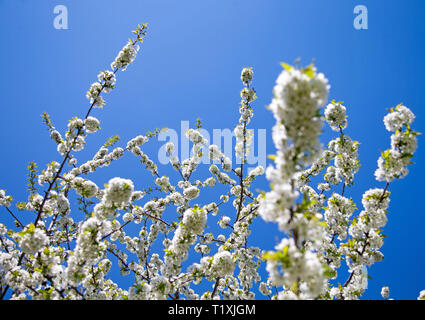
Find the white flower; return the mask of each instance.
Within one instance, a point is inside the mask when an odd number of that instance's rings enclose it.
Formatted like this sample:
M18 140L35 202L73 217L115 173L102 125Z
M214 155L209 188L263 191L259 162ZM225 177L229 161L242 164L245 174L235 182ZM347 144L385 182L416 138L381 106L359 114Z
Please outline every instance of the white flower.
M87 98L93 106L98 108L102 108L105 103L105 102L101 96L100 95L101 91L102 93L102 84L98 82L96 82L92 84L90 88L87 92L86 95Z
M86 130L88 133L95 133L100 127L100 121L94 117L90 116L85 120L85 124Z
M70 211L70 203L68 199L66 198L64 194L60 193L57 197L57 205L59 212L63 214L71 212Z
M132 193L131 200L132 202L142 199L144 197L145 193L141 191L135 191Z
M252 67L245 67L242 69L241 76L241 81L246 85L247 85L252 81L253 77L253 72Z
M260 293L261 293L266 296L271 295L272 291L269 288L266 283L262 282L261 281L259 288Z
M391 148L395 150L399 150L402 154L404 154L408 157L409 155L413 155L417 148L417 141L416 134L413 133L409 131L407 131L401 132L399 131L397 132L391 136Z
M115 75L113 72L107 70L103 72L101 72L99 73L98 78L99 82L103 84L103 91L107 93L112 89L115 87L116 80Z
M279 183L281 184L274 185L273 190L266 193L264 198L260 202L260 206L258 210L260 214L265 221L278 221L281 229L283 230L289 226L285 225L289 222L290 216L288 209L293 202L297 195L297 194L292 191L292 185L284 183Z
M185 189L184 188L183 194L186 199L191 200L197 198L199 195L200 191L197 187L193 186Z
M254 169L253 169L249 172L249 176L255 177L258 176L263 175L265 170L264 171L264 167L260 166L258 166Z
M128 204L131 198L131 196L134 190L134 186L132 181L128 179L124 179L117 177L110 180L107 185L104 196L104 201L107 203L115 204L119 206L124 206Z
M68 130L70 133L74 133L74 131L77 131L82 128L84 124L83 120L82 120L78 118L73 118L68 124Z
M148 138L140 135L130 140L127 144L126 149L130 150L135 147L137 146L141 146L142 145L148 141Z
M195 144L202 144L205 142L203 137L199 131L194 129L189 129L185 134L187 138Z
M128 212L124 214L123 217L123 221L125 222L132 221L134 218L133 214L129 212Z
M50 135L51 139L57 143L58 144L62 142L62 137L61 135L57 130L53 129L52 131L51 129Z
M210 145L209 148L209 156L210 160L217 160L221 157L221 153L217 145Z
M198 208L191 209L187 209L184 213L182 221L186 231L193 234L201 234L203 231L206 223L207 217L205 210Z
M389 292L390 294L389 287L387 286L383 286L385 287L382 287L381 291L381 295L383 298L384 299L388 299L389 297Z
M362 199L362 203L366 211L373 212L382 209L384 210L388 208L389 204L389 193L387 190L384 194L384 189L376 188L372 189L370 189L366 191L363 195Z
M214 255L213 260L211 266L211 273L213 277L225 277L225 276L233 274L233 271L235 267L235 264L232 258L232 254L228 251L221 251Z
M232 163L231 159L225 156L221 159L223 159L222 165L222 169L225 171L229 172L232 168Z
M111 65L111 68L115 70L115 69L119 69L121 68L124 72L128 66L129 64L133 62L137 55L137 53L139 49L139 45L128 42L119 53Z
M165 296L170 292L171 288L171 286L169 282L166 277L162 276L158 276L154 278L153 278L150 284L151 288L151 291L158 293L160 296Z
M219 222L219 226L224 229L228 226L231 219L227 216L223 216L220 220Z
M400 129L404 126L406 126L410 125L413 121L415 117L415 116L411 111L410 109L405 106L401 105L399 105L394 109L396 110L391 110L389 114L387 114L384 118L384 122L385 126L388 131L394 132Z
M206 179L203 183L203 184L208 186L210 187L214 187L216 184L216 179L214 177L210 177Z
M248 102L251 102L255 100L256 99L255 90L251 88L243 88L241 91L240 96L241 94L241 98Z
M47 245L49 241L47 236L44 230L37 228L32 224L23 230L24 235L20 238L19 244L24 252L28 254L32 254L40 251L43 247Z
M174 152L174 144L172 142L168 142L166 145L166 152L170 155L172 155Z
M11 196L6 196L5 191L5 190L0 189L0 205L3 206L8 207L10 206L10 202L13 200Z
M81 194L87 198L89 198L95 196L98 191L98 187L97 186L94 182L87 180L82 183L82 190Z
M332 102L332 103L327 106L324 113L325 113L325 119L333 130L335 131L339 131L341 129L345 129L347 125L346 114L346 108L340 103L333 101Z

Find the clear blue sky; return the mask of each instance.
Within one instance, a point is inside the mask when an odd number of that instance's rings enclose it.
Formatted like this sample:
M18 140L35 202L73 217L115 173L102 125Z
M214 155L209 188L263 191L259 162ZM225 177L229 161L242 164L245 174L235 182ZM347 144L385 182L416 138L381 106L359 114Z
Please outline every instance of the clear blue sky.
M238 118L237 109L241 84L239 78L242 67L251 65L255 72L253 84L259 98L254 104L255 116L251 126L255 128L271 128L274 120L264 106L270 102L274 82L281 69L278 62L293 62L298 56L305 65L314 59L319 70L325 73L332 85L330 98L345 101L349 118L348 135L361 142L360 157L362 167L350 192L360 208L360 195L370 187L383 187L373 176L379 152L389 147L389 135L381 121L387 109L402 102L413 110L417 116L414 126L417 131L425 132L425 83L423 75L425 70L425 2L420 0L354 1L319 0L251 1L234 0L174 1L50 0L40 1L18 0L0 0L0 33L2 48L0 52L1 78L1 115L0 144L2 152L0 175L0 186L19 201L26 200L26 165L33 160L41 167L59 157L40 118L42 111L49 111L56 126L63 130L71 116L84 116L88 106L85 93L99 71L107 68L139 22L148 22L150 27L147 38L135 63L125 73L119 73L116 90L105 97L107 104L104 110L93 113L101 120L102 131L88 139L90 147L81 156L81 164L112 134L119 134L123 142L156 127L165 126L179 130L181 120L203 119L205 129L233 128ZM378 298L381 286L390 285L391 297L398 299L415 299L421 289L425 289L425 260L423 186L425 154L421 137L410 175L406 179L392 183L389 221L383 232L388 235L383 250L385 259L368 270L372 278L365 298ZM153 184L133 156L128 157L95 176L100 186L115 175L134 179L139 189ZM255 227L259 235L251 241L270 249L275 242L274 225L259 222ZM360 31L353 29L353 8L359 4L367 5L369 12L369 29ZM53 29L53 8L58 4L66 5L69 12L69 30ZM155 158L159 144L151 143L144 148ZM267 146L268 154L274 151L269 131ZM333 134L326 128L322 138L326 143ZM2 209L1 221L11 222ZM162 172L176 178L175 174L164 168ZM266 189L267 185L263 180L256 187Z

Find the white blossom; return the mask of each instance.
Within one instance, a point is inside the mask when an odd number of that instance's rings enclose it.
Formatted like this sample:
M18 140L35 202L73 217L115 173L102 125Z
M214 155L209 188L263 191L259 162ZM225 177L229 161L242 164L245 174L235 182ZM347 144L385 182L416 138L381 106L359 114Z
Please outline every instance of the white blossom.
M411 110L406 107L407 106L401 105L395 106L395 110L393 110L384 117L384 123L387 130L391 132L394 132L400 129L404 126L406 126L410 125L413 121L415 117Z
M29 197L14 207L13 198L0 188L0 207L14 218L15 226L0 224L0 283L12 300L67 299L71 300L126 299L251 300L257 298L257 292L271 299L360 299L368 286L368 267L383 259L384 228L391 216L389 196L393 181L406 176L418 144L418 133L411 126L415 117L412 111L401 104L391 109L384 119L385 128L391 132L391 148L381 153L375 175L378 181L386 181L385 186L370 187L363 193L360 210L349 194L359 167L359 143L342 132L347 126L347 108L340 102L327 103L329 88L328 80L312 65L302 68L282 64L284 69L277 78L269 108L276 121L271 134L277 151L269 157L272 162L266 169L262 166L248 167L254 130L248 127L255 113L251 104L257 99L256 90L252 87L253 71L251 67L243 67L240 78L244 86L240 92L239 119L233 130L236 140L234 155L224 153L218 145L210 144L198 119L196 129L189 129L184 133L191 148L190 157L176 157L177 146L168 141L165 146L171 166L177 171L166 177L144 145L162 130L136 135L120 148L119 136L112 136L85 161L76 152L85 149L87 134L99 130L100 120L90 115L93 107L101 107L106 103L101 96L115 88L117 72L127 68L137 55L146 27L140 25L134 32L137 40L129 40L111 64L112 71L101 71L86 95L91 104L85 118L72 117L63 136L44 113L43 118L61 159L49 163L39 171L31 162L27 176ZM101 170L125 155L134 156L152 176L150 182L145 180L137 191L132 180L116 177L103 186L98 182ZM257 218L276 223L283 235L272 250L252 246ZM324 120L338 133L324 148L319 139ZM264 191L257 189L256 179L265 173L270 186ZM116 281L118 272L123 276L131 275L131 283L128 288ZM384 299L389 299L389 287L382 287L381 294ZM209 171L203 165L205 160L210 160ZM135 179L142 173L133 169ZM425 299L424 289L417 299ZM327 104L323 118L321 108ZM238 165L232 166L235 155ZM223 231L217 232L216 223ZM345 276L345 281L335 285Z
M189 200L191 200L197 198L199 195L200 191L197 187L193 186L190 187L185 189L184 189L183 193L185 198Z
M130 200L132 194L134 190L134 186L132 181L128 179L124 179L117 177L112 179L108 182L104 197L104 201L109 204L115 204L119 206L124 206L128 204Z
M232 274L235 267L235 263L233 261L231 253L227 251L221 251L214 255L211 266L211 272L214 277L224 277L224 276Z
M195 208L196 209L187 209L184 214L183 219L182 221L185 228L188 232L195 234L200 234L203 230L205 226L207 217L206 213L203 209L199 209Z
M94 117L90 116L85 120L85 124L86 130L88 133L94 133L99 129L100 121Z
M253 71L251 67L245 67L242 69L241 76L241 81L245 84L247 85L252 81L253 77Z
M345 129L347 125L346 114L346 108L340 103L333 101L332 102L332 103L328 105L325 109L325 119L328 123L332 130L336 131L340 131L341 129Z
M48 244L49 240L44 230L37 228L32 224L23 230L23 234L20 240L19 239L19 244L24 252L28 254L32 254L37 252L41 250L44 246Z

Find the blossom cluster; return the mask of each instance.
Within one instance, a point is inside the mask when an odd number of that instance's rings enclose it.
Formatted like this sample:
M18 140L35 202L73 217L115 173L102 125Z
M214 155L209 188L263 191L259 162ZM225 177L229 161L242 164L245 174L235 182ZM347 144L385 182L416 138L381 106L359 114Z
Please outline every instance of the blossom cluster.
M299 195L297 188L297 180L303 169L317 159L320 153L321 146L319 139L322 123L319 113L320 107L324 105L327 99L329 87L328 81L322 73L317 73L313 64L301 70L282 63L284 69L277 79L273 92L274 97L269 107L277 121L273 129L273 140L277 149L277 153L273 158L276 166L268 168L266 174L272 185L272 190L266 193L260 204L259 212L265 221L273 221L278 223L280 230L294 237L282 239L275 252L268 252L266 256L267 269L271 277L271 284L284 288L277 295L277 299L312 299L324 293L326 284L322 263L316 252L315 246L321 241L324 227L317 222L322 218L322 214L314 211L308 214L301 209L310 207L310 200L305 197L302 206L296 206L295 202Z
M48 126L50 137L56 145L60 160L51 162L39 173L31 163L28 176L28 200L16 203L17 210L32 212L35 220L27 225L14 212L13 198L0 189L0 206L16 220L14 228L0 222L0 299L174 299L255 299L261 295L270 299L358 299L367 287L367 267L383 259L381 249L384 243L383 229L388 220L390 198L389 183L408 174L406 169L417 147L417 132L410 129L415 115L406 107L398 104L384 119L385 127L392 132L390 149L383 153L378 161L377 180L386 182L385 188L371 188L364 193L361 201L363 208L358 214L356 204L346 193L359 169L358 155L360 144L343 133L347 125L347 107L334 100L327 104L329 89L328 79L312 64L304 68L294 67L285 64L273 90L274 96L269 107L276 121L272 131L276 154L269 157L274 162L266 170L261 165L251 169L246 166L253 135L249 126L254 116L253 104L257 97L253 87L254 73L252 67L243 67L240 76L243 86L240 92L239 114L234 128L236 164L217 145L211 144L203 135L199 123L185 132L188 143L192 145L190 156L179 158L172 141L165 144L173 175L167 176L148 154L145 145L153 140L159 131L138 135L121 146L114 146L121 139L114 135L86 161L78 162L77 153L86 147L88 133L94 134L100 130L100 120L91 114L94 108L103 107L106 103L102 96L115 88L118 71L127 69L137 56L147 28L145 24L133 31L137 39L128 41L111 64L111 70L102 71L86 93L91 104L86 116L72 118L63 134L54 127L48 115L43 113L44 123ZM133 155L152 178L152 184L140 189L134 177L117 177L98 182L92 174L127 155ZM265 250L251 245L253 225L256 219L275 222L284 235L273 250ZM324 149L319 138L324 122L338 134ZM265 174L270 184L270 191L256 191L255 182ZM131 277L131 286L122 289L113 276L117 270L124 277ZM201 160L206 154L212 162L204 178L200 177ZM339 270L344 260L348 268L347 280L341 285ZM211 188L221 189L218 199L206 199L205 195L211 195ZM383 287L381 293L383 299L389 299L389 287ZM200 282L209 284L210 290L199 291ZM265 279L261 277L261 267L268 273ZM425 299L425 291L421 291L418 299Z
M379 181L391 182L395 179L405 177L408 173L407 165L411 164L411 159L417 148L417 139L416 137L418 133L411 129L410 125L413 121L415 117L411 110L405 106L400 104L390 110L389 114L385 115L384 122L387 131L394 132L391 137L391 148L382 153L380 158L378 160L378 168L375 173L376 179Z

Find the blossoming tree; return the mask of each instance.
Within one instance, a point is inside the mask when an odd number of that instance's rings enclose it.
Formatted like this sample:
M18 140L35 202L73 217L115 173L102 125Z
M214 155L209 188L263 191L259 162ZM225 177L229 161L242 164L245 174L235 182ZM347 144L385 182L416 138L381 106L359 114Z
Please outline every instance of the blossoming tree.
M390 183L407 175L407 170L417 146L417 132L410 128L415 116L406 106L398 105L384 117L385 128L391 132L391 147L379 156L376 179L385 183L384 188L372 188L363 193L361 213L356 213L356 204L346 195L359 168L358 153L359 144L344 133L347 123L346 106L333 100L328 104L329 81L312 65L302 68L284 64L273 91L274 96L269 107L276 120L272 133L277 152L269 157L275 163L266 170L260 166L248 171L245 163L252 142L253 130L248 128L253 115L252 103L256 100L256 93L252 86L253 68L243 68L241 75L243 86L239 108L240 118L234 129L236 140L235 152L241 163L234 168L231 160L215 145L211 145L202 135L199 127L187 130L186 136L192 144L191 158L181 159L176 156L173 143L168 142L165 147L170 157L170 164L178 174L180 181L171 181L143 151L143 145L159 134L159 130L135 137L123 147L112 148L119 140L117 135L108 140L89 161L78 165L76 153L85 148L87 134L95 134L101 122L91 115L94 108L102 108L105 104L104 95L114 89L117 72L126 70L136 57L148 26L144 24L133 31L135 38L127 43L111 64L111 70L101 72L86 94L90 104L85 118L72 118L64 135L55 129L47 112L42 115L61 158L59 162L53 161L39 174L35 162L29 165L28 183L29 196L27 201L15 203L18 212L31 211L35 213L34 222L24 226L12 205L13 197L0 189L0 206L13 217L17 226L11 227L0 223L0 295L2 299L304 299L359 299L364 292L367 274L364 267L382 260L383 254L379 251L385 241L381 230L386 225L390 196ZM152 175L161 197L150 197L150 190L136 190L132 180L114 176L103 189L90 179L90 174L120 159L126 153L133 153ZM254 219L276 222L283 237L272 252L247 245ZM128 288L122 288L108 275L114 264L118 264L122 275L133 274L135 282ZM201 193L219 184L228 188L220 197L202 205L195 202ZM192 175L199 166L205 150L213 163L205 180L194 180ZM336 132L336 136L324 149L319 140L324 121ZM251 190L253 181L265 173L271 189L260 193ZM221 228L230 230L227 235L206 232L207 221L215 221ZM337 273L344 260L348 267L345 283L336 281L345 275ZM233 216L222 215L221 205L232 202ZM203 281L210 284L210 290L197 292L195 286ZM138 225L138 235L130 236L126 230L130 224ZM162 215L167 208L177 213L172 222ZM260 265L265 265L268 275L262 279L259 271ZM381 295L389 299L389 288L384 286ZM70 214L76 210L85 214Z

